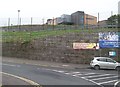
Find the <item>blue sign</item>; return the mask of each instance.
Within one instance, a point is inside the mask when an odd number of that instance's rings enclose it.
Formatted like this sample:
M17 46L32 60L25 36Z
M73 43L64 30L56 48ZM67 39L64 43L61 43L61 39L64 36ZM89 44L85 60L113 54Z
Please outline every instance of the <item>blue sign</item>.
M120 32L102 32L100 33L99 34L99 44L100 48L119 48L120 46Z

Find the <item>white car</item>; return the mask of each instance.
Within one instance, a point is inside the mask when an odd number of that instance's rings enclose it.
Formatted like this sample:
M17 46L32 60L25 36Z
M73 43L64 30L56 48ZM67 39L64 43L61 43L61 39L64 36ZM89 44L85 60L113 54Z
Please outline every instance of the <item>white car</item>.
M120 70L120 63L119 63L112 59L107 57L93 57L95 58L91 61L90 66L96 70L103 69L116 69L117 71Z

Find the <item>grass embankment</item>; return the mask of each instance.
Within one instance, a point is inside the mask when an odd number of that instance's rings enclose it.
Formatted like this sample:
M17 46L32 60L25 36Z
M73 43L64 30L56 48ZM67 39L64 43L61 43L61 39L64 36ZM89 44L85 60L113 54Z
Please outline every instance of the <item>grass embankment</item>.
M34 40L32 39L45 38L51 36L56 36L60 35L58 36L70 33L86 33L90 34L94 33L105 32L117 31L120 30L116 28L114 29L72 29L58 30L48 30L34 31L26 31L28 32L24 31L18 31L14 32L10 31L4 32L2 34L2 42L24 42Z

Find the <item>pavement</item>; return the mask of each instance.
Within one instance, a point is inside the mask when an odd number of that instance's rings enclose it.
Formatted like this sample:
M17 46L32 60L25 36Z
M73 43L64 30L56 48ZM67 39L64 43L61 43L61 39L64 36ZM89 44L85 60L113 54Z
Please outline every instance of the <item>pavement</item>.
M60 68L73 69L85 69L90 68L90 65L88 64L78 64L64 63L60 63L47 61L35 60L30 60L22 58L18 58L8 57L2 57L2 62L9 62L16 63L27 64L40 66L49 67L56 67Z

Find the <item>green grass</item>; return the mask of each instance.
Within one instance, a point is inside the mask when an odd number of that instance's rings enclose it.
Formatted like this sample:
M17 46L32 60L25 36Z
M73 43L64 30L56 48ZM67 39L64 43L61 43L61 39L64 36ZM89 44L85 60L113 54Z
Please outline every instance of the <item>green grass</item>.
M24 42L34 40L32 39L45 38L51 36L55 36L62 35L70 33L84 33L82 32L89 34L102 32L113 31L118 31L118 29L66 29L64 30L45 30L37 31L27 32L23 31L15 32L11 32L9 31L0 33L1 35L2 33L2 42Z
M7 42L16 41L14 42L19 41L28 41L39 38L43 38L51 36L64 35L62 34L73 32L79 32L79 30L53 30L55 31L51 30L43 30L45 31L33 32L3 32L2 35L2 40L3 42Z

